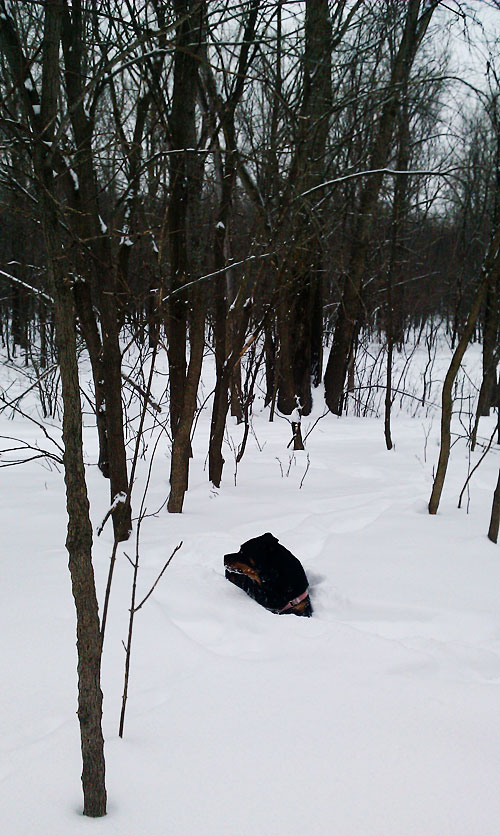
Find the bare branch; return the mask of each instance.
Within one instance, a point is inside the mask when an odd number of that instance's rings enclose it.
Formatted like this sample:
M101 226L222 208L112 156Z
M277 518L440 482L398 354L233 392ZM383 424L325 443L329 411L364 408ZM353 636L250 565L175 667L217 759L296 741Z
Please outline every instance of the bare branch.
M161 571L153 585L148 593L144 598L134 609L134 613L141 609L144 604L148 599L151 595L159 582L164 573L170 564L174 556L183 544L182 540L175 548Z

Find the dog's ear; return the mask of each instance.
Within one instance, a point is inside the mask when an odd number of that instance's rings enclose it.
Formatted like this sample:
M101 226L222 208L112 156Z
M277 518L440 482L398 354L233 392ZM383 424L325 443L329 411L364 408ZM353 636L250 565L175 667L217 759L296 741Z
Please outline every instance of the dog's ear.
M266 533L262 535L262 539L266 544L277 543L279 542L277 538L269 532L266 532Z

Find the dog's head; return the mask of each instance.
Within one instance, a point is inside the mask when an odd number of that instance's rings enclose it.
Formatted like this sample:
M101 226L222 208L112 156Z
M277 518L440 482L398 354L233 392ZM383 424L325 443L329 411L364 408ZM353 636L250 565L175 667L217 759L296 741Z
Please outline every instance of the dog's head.
M253 583L260 585L262 584L262 580L258 570L255 564L255 560L250 557L246 558L240 553L229 554L224 556L224 564L226 571L226 577L230 576L243 575Z

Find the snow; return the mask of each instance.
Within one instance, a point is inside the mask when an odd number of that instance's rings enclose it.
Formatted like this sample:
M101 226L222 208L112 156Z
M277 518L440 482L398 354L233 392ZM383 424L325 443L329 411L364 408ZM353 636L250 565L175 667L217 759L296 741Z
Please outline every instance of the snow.
M74 171L70 166L68 170L74 185L75 190L78 191L79 189L79 182L78 177L75 171Z
M170 516L165 510L145 519L141 528L138 601L148 593L177 543L184 542L151 597L136 616L128 707L123 741L117 735L132 568L123 553L135 554L134 541L119 546L102 663L109 811L104 819L90 821L81 815L79 732L76 716L75 621L65 547L64 484L62 474L37 462L4 469L0 518L3 541L0 569L3 694L0 728L1 765L0 832L9 836L161 836L491 836L499 832L500 810L500 553L486 537L492 496L498 473L498 447L491 451L471 481L469 513L456 507L463 481L482 451L470 454L464 441L456 441L439 515L431 518L426 509L438 452L436 407L397 409L393 424L395 451L385 450L381 419L323 416L307 438L305 452L287 450L291 427L281 418L269 423L259 395L248 445L234 484L235 459L228 446L221 490L211 489L204 470L210 419L208 405L201 415L193 445L194 456L184 514ZM223 555L264 531L271 531L301 560L309 577L314 614L311 619L271 615L224 579ZM109 506L109 487L97 469L95 428L85 428L87 472L94 525ZM146 504L152 514L168 495L168 453L158 451ZM94 542L96 582L102 603L112 542L110 524ZM37 441L39 428L17 416L14 423L0 413L0 433ZM140 459L133 505L137 510L147 475L147 462ZM5 364L1 373L10 398L17 394L18 375ZM435 361L431 396L436 404L446 356ZM312 415L302 419L304 437L325 408L319 391ZM466 355L468 374L477 373L479 349L474 345ZM481 436L490 437L494 416L481 422ZM242 430L231 423L229 430L236 449ZM413 363L425 367L427 353L416 351ZM211 389L210 368L203 373L207 392Z

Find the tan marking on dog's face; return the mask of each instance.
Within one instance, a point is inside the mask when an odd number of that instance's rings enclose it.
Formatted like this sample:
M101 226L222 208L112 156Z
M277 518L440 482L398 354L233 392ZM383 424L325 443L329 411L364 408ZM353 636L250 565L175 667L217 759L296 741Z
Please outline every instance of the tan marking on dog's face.
M244 563L234 562L227 566L229 571L234 570L247 576L254 581L260 585L262 582L256 570L251 568L248 564Z

